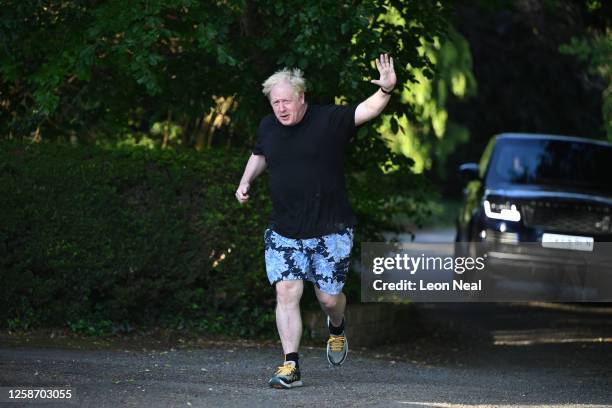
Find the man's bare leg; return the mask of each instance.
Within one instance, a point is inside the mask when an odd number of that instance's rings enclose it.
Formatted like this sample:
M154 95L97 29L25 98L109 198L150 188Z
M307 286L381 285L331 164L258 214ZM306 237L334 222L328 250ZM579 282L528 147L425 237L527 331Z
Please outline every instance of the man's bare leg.
M315 287L315 293L323 310L330 318L332 325L336 327L340 327L343 319L346 306L346 299L345 294L341 293L337 295L331 295L326 293Z
M332 326L328 326L330 334L327 344L326 356L329 363L333 365L340 365L345 361L348 351L348 342L344 333L345 327L343 321L346 304L346 298L344 294L333 295L327 294L316 288L315 292L323 310L329 318L329 322Z
M281 281L276 284L277 301L276 312L276 322L284 353L285 354L293 353L298 351L302 334L302 321L300 311L300 301L303 291L303 280L291 280L289 281Z

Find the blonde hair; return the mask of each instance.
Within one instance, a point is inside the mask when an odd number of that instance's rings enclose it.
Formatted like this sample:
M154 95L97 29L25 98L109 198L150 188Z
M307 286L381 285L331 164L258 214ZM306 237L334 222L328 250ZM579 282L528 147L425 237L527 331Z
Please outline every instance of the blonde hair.
M305 80L303 77L303 72L298 68L288 69L290 68L284 68L276 72L262 83L263 93L269 98L271 90L274 86L282 82L286 82L290 84L293 89L296 96L305 91L306 89Z

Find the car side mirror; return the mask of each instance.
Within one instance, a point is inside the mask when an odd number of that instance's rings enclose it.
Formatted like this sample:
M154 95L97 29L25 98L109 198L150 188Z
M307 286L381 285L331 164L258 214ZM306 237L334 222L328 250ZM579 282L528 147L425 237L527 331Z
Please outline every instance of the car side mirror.
M459 169L460 175L464 182L467 182L479 179L480 175L479 166L477 163L465 163L461 165L460 164Z

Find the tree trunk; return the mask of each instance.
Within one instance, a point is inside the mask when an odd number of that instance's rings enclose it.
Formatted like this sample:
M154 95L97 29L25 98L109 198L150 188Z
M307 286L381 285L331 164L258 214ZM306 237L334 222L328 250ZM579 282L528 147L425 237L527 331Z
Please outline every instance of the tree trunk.
M170 130L171 112L172 111L168 110L166 124L165 122L164 128L163 139L161 147L161 149L166 149L168 145L170 136Z

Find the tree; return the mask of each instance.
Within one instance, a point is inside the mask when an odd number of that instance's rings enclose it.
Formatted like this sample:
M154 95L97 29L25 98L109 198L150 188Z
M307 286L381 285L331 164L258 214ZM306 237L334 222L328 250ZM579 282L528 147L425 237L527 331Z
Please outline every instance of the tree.
M611 25L612 13L612 3L599 0L585 0L580 3L581 12L585 16L586 28L586 36L574 36L569 43L563 44L559 47L562 53L575 56L580 60L587 63L591 74L594 78L589 78L591 86L602 90L602 107L603 127L608 139L612 142L612 29Z
M594 32L590 37L582 38L576 38L575 36L569 44L565 44L560 47L561 51L567 54L576 56L579 59L588 63L590 73L595 76L597 83L594 85L602 89L602 114L605 132L607 136L608 140L612 141L612 28L607 28L604 32Z
M414 171L419 173L434 168L443 178L444 164L447 156L452 153L458 144L467 142L470 138L468 129L450 120L447 109L448 101L452 99L462 100L476 93L476 81L472 71L472 61L469 45L465 39L452 28L445 38L436 38L433 44L423 44L418 50L426 55L434 65L436 75L432 78L426 77L421 68L411 68L411 72L416 79L416 83L406 82L403 86L401 96L403 101L409 104L413 109L385 116L379 130L385 137L393 150L405 155L415 161Z
M372 61L381 52L390 52L406 80L412 79L411 69L422 69L425 75L433 75L432 63L417 51L422 42L431 43L446 30L446 6L440 2L402 1L392 0L302 2L270 0L231 0L212 2L188 0L158 0L89 2L77 1L24 2L8 0L4 2L1 22L2 132L17 137L35 132L52 138L72 132L77 138L122 135L135 132L149 132L154 123L168 121L181 127L181 143L192 147L216 118L226 98L233 98L231 122L224 137L235 137L250 143L257 122L266 109L259 83L274 70L286 65L303 68L309 79L309 98L332 103L336 96L355 103L374 90L365 80L376 73ZM399 27L383 17L392 8L408 23ZM390 109L399 110L401 103L396 97Z

